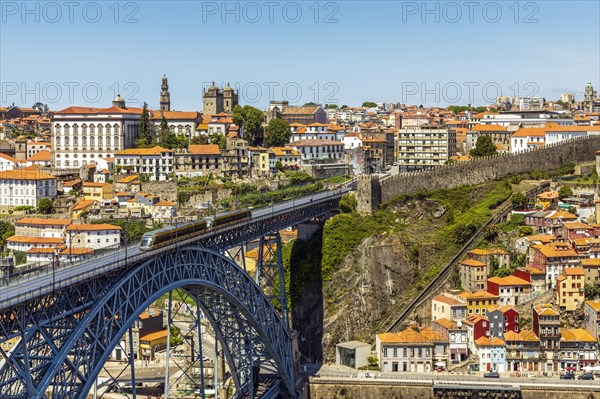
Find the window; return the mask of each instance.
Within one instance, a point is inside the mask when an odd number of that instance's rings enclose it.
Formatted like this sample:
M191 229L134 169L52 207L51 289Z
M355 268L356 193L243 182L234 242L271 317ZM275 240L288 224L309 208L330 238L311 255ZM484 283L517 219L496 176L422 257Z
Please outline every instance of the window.
M393 357L397 357L397 348L394 348L393 351Z
M387 348L384 348L383 351L383 357L387 357L388 356L388 352Z

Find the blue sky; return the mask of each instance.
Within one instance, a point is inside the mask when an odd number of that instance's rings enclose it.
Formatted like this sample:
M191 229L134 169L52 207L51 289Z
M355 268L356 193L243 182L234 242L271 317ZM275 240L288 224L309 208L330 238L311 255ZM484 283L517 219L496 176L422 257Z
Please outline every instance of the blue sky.
M287 99L293 103L316 102L359 105L364 101L398 101L413 104L437 105L466 104L483 105L498 95L537 95L556 100L562 92L574 92L580 99L587 80L600 87L600 1L473 2L469 7L464 2L380 1L259 1L255 2L187 1L76 2L72 9L60 2L27 2L2 0L0 6L0 103L30 106L37 101L45 102L54 110L73 105L108 106L118 90L132 106L145 101L152 107L157 107L162 73L168 74L173 108L179 110L201 110L203 84L229 82L240 91L241 103L264 108L270 99Z

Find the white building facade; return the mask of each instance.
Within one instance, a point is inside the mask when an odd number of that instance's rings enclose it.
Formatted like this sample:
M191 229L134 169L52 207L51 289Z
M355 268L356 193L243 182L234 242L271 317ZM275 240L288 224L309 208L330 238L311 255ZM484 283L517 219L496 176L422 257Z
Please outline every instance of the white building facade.
M57 197L57 178L51 175L36 170L26 169L19 169L0 172L0 210L7 211L17 206L29 206L38 207L40 200L45 198L54 199Z

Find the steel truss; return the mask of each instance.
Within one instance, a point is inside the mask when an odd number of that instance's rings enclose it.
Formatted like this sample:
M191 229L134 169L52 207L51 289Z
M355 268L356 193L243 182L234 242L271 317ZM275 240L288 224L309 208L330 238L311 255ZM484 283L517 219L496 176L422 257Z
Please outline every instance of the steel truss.
M199 247L191 247L161 254L132 269L121 269L0 312L0 342L19 336L21 341L9 352L0 352L0 397L4 399L71 398L85 398L112 351L142 312L162 295L176 288L183 288L193 296L211 324L222 352L230 368L238 397L251 395L253 384L253 366L269 364L276 370L288 392L295 398L292 351L290 332L268 297L264 295L259 286L233 261L214 251Z

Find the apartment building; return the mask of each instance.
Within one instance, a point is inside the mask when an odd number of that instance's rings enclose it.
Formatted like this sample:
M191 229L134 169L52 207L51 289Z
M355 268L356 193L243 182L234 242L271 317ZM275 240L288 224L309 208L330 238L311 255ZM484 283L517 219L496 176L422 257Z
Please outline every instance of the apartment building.
M446 128L442 128L435 126L426 125L418 127L406 127L398 130L397 145L398 162L401 172L407 172L432 168L444 165L456 152L456 133Z

